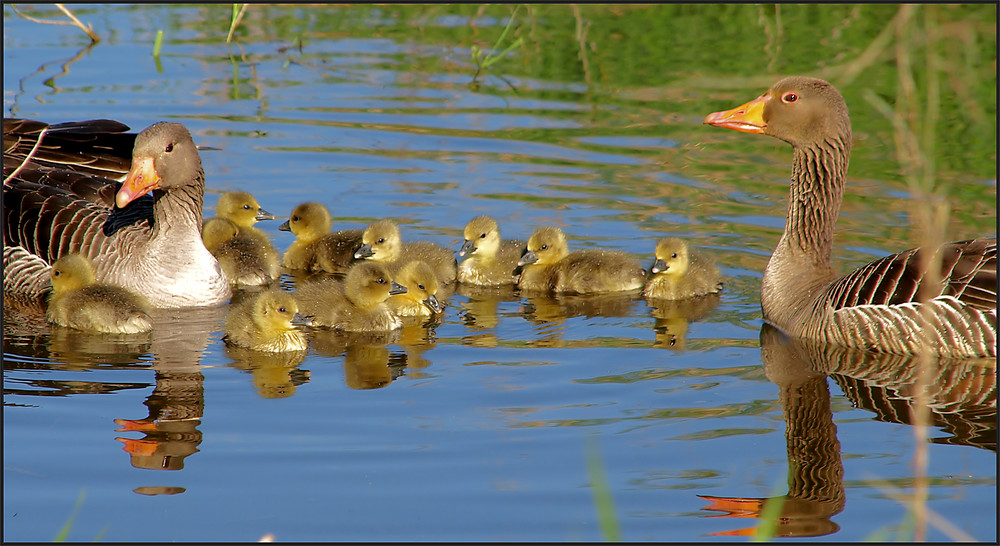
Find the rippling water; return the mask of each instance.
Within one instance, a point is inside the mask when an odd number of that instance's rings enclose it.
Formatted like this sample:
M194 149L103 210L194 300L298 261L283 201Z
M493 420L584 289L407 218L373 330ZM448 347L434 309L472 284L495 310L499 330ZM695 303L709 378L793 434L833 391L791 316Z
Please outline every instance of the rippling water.
M490 47L510 16L511 6L347 7L250 7L231 47L225 46L230 6L69 6L103 38L92 48L77 28L35 24L4 8L4 115L52 121L113 117L138 130L161 118L184 122L204 151L209 216L221 191L243 189L280 217L307 199L329 206L337 229L361 227L384 216L399 220L405 240L425 239L459 250L464 223L480 213L497 217L504 237L526 239L538 225L560 225L574 248L618 248L649 264L656 240L665 235L683 236L718 262L727 284L719 298L655 307L635 298L525 298L512 291L457 288L438 324L411 324L395 335L363 340L314 331L304 360L228 350L220 340L225 309L159 312L152 335L113 339L50 328L36 309L4 300L4 539L47 542L71 519L69 539L133 541L292 540L719 540L758 521L744 518L728 499L786 497L779 534L843 541L907 536L906 507L894 498L913 494L914 429L907 409L915 376L913 363L782 342L761 324L758 292L764 266L783 226L790 150L780 142L701 126L703 115L753 99L781 74L818 71L815 55L789 51L772 78L760 67L726 68L750 47L727 32L686 43L682 29L746 16L766 30L775 18L757 6L708 6L685 15L678 7L612 8L585 5L578 22L570 6L535 7L518 33L527 43L490 68L473 87L469 46ZM931 477L929 508L977 541L996 538L996 360L950 364L939 376L927 474ZM909 215L918 202L892 152L893 126L859 88L884 91L887 68L878 66L844 90L855 118L856 154L834 246L843 270L916 243ZM950 185L949 239L996 232L995 119L991 139L939 161L939 176ZM892 5L877 26L869 13L844 12L842 31L825 27L833 63L859 54L898 10ZM258 224L282 251L293 241L277 221ZM167 30L159 65L150 54L157 29ZM995 47L995 31L957 17ZM658 34L644 26L665 18L678 26ZM952 87L942 86L944 107L962 101ZM572 28L589 29L582 54ZM24 8L30 14L56 17L54 8ZM929 539L962 537L933 527ZM860 33L856 43L840 44L838 34ZM710 66L704 50L729 61ZM789 41L805 30L788 23ZM619 533L599 522L610 514ZM942 125L963 123L944 114Z

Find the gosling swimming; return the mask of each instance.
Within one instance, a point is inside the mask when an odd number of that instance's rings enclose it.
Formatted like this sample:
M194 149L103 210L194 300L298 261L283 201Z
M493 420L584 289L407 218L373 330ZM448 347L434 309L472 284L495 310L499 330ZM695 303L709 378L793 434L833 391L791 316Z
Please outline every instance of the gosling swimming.
M305 334L292 323L298 310L298 304L292 295L277 288L273 288L233 306L227 316L223 340L229 344L264 352L283 352L305 350L308 346Z
M516 284L520 275L518 262L526 247L526 242L518 240L501 240L498 224L489 216L483 215L470 220L464 230L464 243L459 252L459 256L468 256L458 265L457 280L463 283L485 286L499 286Z
M152 325L149 313L150 306L144 297L120 287L97 282L93 266L90 260L84 256L75 253L62 256L51 265L50 276L52 287L46 315L48 321L57 325L90 332L132 334L152 331Z
M283 254L282 265L290 269L313 272L344 273L357 261L354 257L354 252L362 243L362 230L350 229L330 233L332 222L328 209L323 205L315 202L307 202L294 207L288 221L279 226L279 230L292 232L297 238Z
M718 268L706 257L690 252L688 245L683 239L669 237L658 240L655 250L655 260L650 270L650 276L642 294L648 298L679 300L719 292L723 287Z
M413 260L403 265L396 275L396 282L408 288L405 293L390 296L387 301L390 308L399 316L430 316L441 312L443 308L437 297L439 284L436 276L428 264L421 260Z
M386 266L378 263L362 262L351 267L343 281L331 276L299 285L295 295L303 314L311 317L314 326L326 326L345 331L375 332L398 329L402 326L402 320L386 305L386 300L392 295L405 293L407 288L393 281Z
M529 239L526 251L518 262L523 268L518 286L522 290L575 294L602 293L641 289L645 281L645 272L638 261L621 251L605 250L586 250L570 252L563 231L555 227L544 227L535 231Z
M430 242L422 241L403 243L398 226L392 220L384 219L371 224L364 230L363 242L354 254L355 258L361 258L387 265L392 273L396 273L402 265L412 260L422 260L432 268L440 284L448 284L456 281L457 269L457 262L453 252Z

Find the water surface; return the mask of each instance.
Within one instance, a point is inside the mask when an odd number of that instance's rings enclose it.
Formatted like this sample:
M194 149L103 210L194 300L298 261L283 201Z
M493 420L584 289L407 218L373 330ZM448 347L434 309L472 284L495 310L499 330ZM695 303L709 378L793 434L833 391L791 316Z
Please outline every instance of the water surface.
M938 120L919 148L930 156L948 209L947 238L962 239L996 231L995 6L803 6L546 6L519 9L511 35L525 42L483 73L474 86L470 47L491 48L515 6L251 6L227 47L231 6L70 6L103 39L94 46L78 28L31 23L4 6L4 115L51 121L113 117L139 130L161 119L184 122L204 151L209 216L221 191L244 189L280 217L305 200L329 206L337 228L356 228L385 216L397 219L407 240L430 240L458 251L465 222L480 213L497 217L504 237L525 239L539 225L559 225L575 248L618 248L649 264L657 238L682 236L718 262L727 284L719 298L655 307L638 298L528 298L511 291L457 287L440 322L369 340L313 331L304 359L235 352L220 341L225 309L161 312L153 334L118 340L48 327L35 309L4 300L4 540L51 541L71 517L70 541L254 541L269 533L283 541L380 540L730 540L758 521L716 499L786 497L780 534L838 541L913 537L904 500L914 494L915 427L910 424L914 363L786 342L762 325L759 301L761 273L783 226L791 151L781 142L700 125L706 113L743 104L784 74L807 73L827 77L841 88L853 113L855 142L847 193L834 243L838 266L845 271L920 240L912 215L922 202L897 129L882 106L918 125ZM928 507L961 532L930 528L931 540L996 540L996 360L947 364L932 402ZM920 84L910 112L900 94L907 65ZM282 251L293 241L277 221L258 224ZM20 6L34 17L60 18L52 6ZM938 111L926 110L926 82L937 82ZM930 35L939 69L929 72L924 35ZM165 30L161 58L150 55L158 29ZM602 510L617 522L618 533L601 530Z

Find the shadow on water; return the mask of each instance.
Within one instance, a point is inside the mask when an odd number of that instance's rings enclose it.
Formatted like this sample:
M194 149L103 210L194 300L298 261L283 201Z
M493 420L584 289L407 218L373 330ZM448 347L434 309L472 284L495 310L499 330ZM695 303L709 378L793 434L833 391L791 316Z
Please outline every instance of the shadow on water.
M762 498L699 496L712 502L704 510L726 512L712 517L762 518L770 505L778 504L776 520L769 522L775 537L814 537L835 533L841 528L830 519L844 509L846 501L840 443L833 417L828 377L841 386L854 406L873 412L879 421L911 424L911 413L915 406L914 394L920 359L915 357L871 353L805 340L793 340L766 324L761 330L761 354L767 378L779 387L779 397L786 426L786 445L788 460L788 494L777 497ZM937 443L971 446L997 452L996 359L937 361L937 376L927 390L927 404L931 411L933 425L946 435L930 440ZM710 533L721 536L754 536L758 527Z

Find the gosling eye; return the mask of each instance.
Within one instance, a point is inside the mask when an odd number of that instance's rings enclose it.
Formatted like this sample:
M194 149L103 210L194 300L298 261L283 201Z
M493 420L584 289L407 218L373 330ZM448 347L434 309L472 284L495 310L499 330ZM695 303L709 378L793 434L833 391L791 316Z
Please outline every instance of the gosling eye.
M542 245L540 248L540 250L546 250L548 247L547 243L546 245Z
M480 238L485 238L487 234L486 233L482 233L480 236Z
M385 242L385 238L379 238L376 242L376 244L381 244Z
M376 280L376 282L379 284L385 284L386 282L384 278L381 277Z
M677 258L677 253L672 253L671 256L671 258Z
M58 270L54 270L52 275L57 277L62 275L62 271Z
M283 306L278 308L278 311L283 314L287 313L287 309Z
M172 152L174 144L173 143L169 143L165 146L164 150L167 154L168 153Z
M297 222L301 219L300 218L299 216L293 216L292 219L292 221Z
M425 290L425 289L424 285L420 284L417 285L420 290Z
M243 207L244 210L249 210L251 209L250 205L244 204Z
M796 94L792 92L788 92L783 95L781 99L784 103L789 104L796 102L798 98Z

